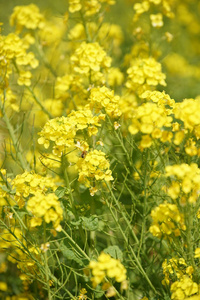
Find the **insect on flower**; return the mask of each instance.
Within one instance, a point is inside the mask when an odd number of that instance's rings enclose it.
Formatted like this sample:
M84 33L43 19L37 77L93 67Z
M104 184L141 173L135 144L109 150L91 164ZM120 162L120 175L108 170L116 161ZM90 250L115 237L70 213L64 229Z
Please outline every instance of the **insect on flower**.
M87 151L83 150L85 151L82 151L81 156L83 158L85 158L87 154Z

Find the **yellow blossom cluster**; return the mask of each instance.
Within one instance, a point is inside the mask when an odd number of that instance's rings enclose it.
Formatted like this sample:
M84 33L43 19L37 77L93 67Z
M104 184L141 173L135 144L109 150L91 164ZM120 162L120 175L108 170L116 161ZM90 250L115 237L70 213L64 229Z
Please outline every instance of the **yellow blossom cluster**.
M105 108L106 113L111 117L114 118L120 117L121 113L119 106L120 97L114 95L114 91L109 89L105 86L102 87L92 88L90 92L89 101L91 110L95 109L96 112L98 112L103 108Z
M45 193L48 189L55 191L56 187L55 183L52 177L45 176L45 177L42 176L32 171L33 172L31 172L26 171L22 174L17 175L13 180L12 183L13 188L16 190L15 195L15 201L18 203L19 207L23 207L25 203L24 197L25 198L35 195L39 190L41 193Z
M155 27L162 27L163 25L162 16L164 15L168 17L169 18L173 18L174 16L174 12L173 14L172 8L174 1L172 0L143 0L140 2L138 2L134 4L133 8L135 12L134 19L132 20L137 21L139 17L139 16L146 12L153 11L157 12L155 13L157 14L150 14L150 18L152 26Z
M90 261L89 267L92 271L93 278L92 276L91 280L92 282L94 287L95 287L99 284L104 281L105 277L114 278L117 282L121 282L125 280L126 280L126 270L125 268L118 259L113 259L110 255L103 252L99 255L99 256L97 261Z
M172 300L181 300L185 299L190 296L192 296L198 293L199 292L199 288L197 283L192 280L191 278L186 275L184 275L180 280L173 283L172 282L171 289L170 289L172 294L171 297Z
M80 11L86 16L91 16L99 12L103 3L107 3L105 4L111 5L115 4L115 0L69 0L69 9L70 13L74 13Z
M141 99L145 99L149 101L151 101L158 104L158 105L162 107L166 105L170 107L170 108L174 108L175 104L175 103L174 99L171 99L171 97L163 91L164 92L161 92L156 90L154 91L148 90L141 94L140 97Z
M71 61L73 65L74 69L74 71L80 74L86 75L92 77L90 78L94 80L97 76L97 78L101 78L103 74L100 72L103 70L107 70L111 65L111 59L97 42L91 43L82 42L80 46L76 49L75 53L71 57Z
M186 275L191 278L194 271L193 267L187 265L185 259L183 258L174 258L174 257L170 259L164 259L166 260L162 263L163 273L165 277L162 282L163 285L169 285L174 281L179 280L185 275Z
M184 127L185 129L191 131L189 132L194 132L195 135L199 140L200 136L200 116L198 112L199 112L200 108L200 99L185 99L180 103L176 103L175 107L174 108L174 114L176 118L180 120L184 123Z
M106 154L100 150L95 150L88 152L85 157L86 158L80 158L77 163L77 165L79 176L79 181L88 187L91 187L90 192L92 196L98 190L94 187L93 186L94 180L98 182L99 181L105 180L107 182L113 180L112 173L110 169L110 165L107 159L106 158Z
M10 25L12 26L16 26L16 30L18 34L19 33L24 29L22 28L32 29L32 30L43 27L44 25L44 17L40 12L38 7L34 4L29 4L31 5L21 6L15 6L14 11L11 16L10 19Z
M45 125L40 133L39 132L40 137L38 140L38 144L43 144L46 149L48 149L50 145L50 140L56 144L53 147L53 154L55 155L62 156L68 148L76 145L74 140L76 136L77 131L87 129L89 136L97 134L98 130L97 128L101 126L100 121L104 119L103 113L98 116L94 116L91 111L91 110L86 108L82 110L76 111L72 111L66 118L64 116L49 120Z
M61 227L60 223L63 218L63 211L56 195L52 193L47 194L41 193L43 192L37 191L34 196L29 199L26 207L28 211L32 213L33 217L31 219L30 223L31 227L41 226L43 220L43 218L46 223L48 223L52 222L54 227L57 231L61 231Z
M200 184L200 169L199 169L197 164L193 163L189 165L184 163L184 164L168 166L166 168L166 177L171 177L171 182L172 182L170 186L167 190L167 194L174 200L181 196L181 200L180 200L182 205L186 204L187 200L190 203L196 203L197 200L199 196Z
M164 237L165 239L171 236L172 235L176 236L180 236L181 234L181 230L186 230L186 227L184 223L184 219L183 214L180 213L178 209L177 205L164 202L166 203L161 204L157 207L151 211L151 216L153 220L153 222L149 229L150 232L155 236L159 238Z
M26 35L22 40L16 33L11 33L6 36L0 35L0 65L1 69L0 76L3 78L8 80L10 75L12 74L13 70L11 66L14 63L15 66L19 75L17 83L20 85L31 86L31 80L32 75L29 70L33 69L37 67L39 63L35 56L33 52L26 52L32 42L28 37L26 39ZM24 68L26 66L28 70ZM6 87L7 85L6 81L5 83Z
M165 105L161 106L157 103L148 102L143 104L140 106L136 107L134 113L132 117L132 122L128 129L131 134L134 135L140 132L140 133L144 134L140 143L141 149L151 147L153 139L158 139L163 142L171 141L173 134L166 128L170 128L173 120L171 116L171 111L165 108Z
M153 57L149 57L151 58L137 58L133 60L131 66L127 71L128 75L128 79L126 83L126 87L130 90L137 93L139 95L141 95L144 91L153 89L159 85L166 86L166 82L165 81L166 75L162 72L162 68L160 63L156 61Z

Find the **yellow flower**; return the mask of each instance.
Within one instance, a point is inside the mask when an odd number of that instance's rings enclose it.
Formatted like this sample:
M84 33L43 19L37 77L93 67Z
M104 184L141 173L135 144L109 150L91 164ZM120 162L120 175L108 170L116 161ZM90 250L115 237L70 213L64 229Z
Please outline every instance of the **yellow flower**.
M81 43L80 47L76 49L75 53L71 56L71 60L74 65L74 68L75 72L82 74L88 75L90 71L95 72L100 72L102 68L103 69L106 69L110 67L111 63L111 59L97 42L93 43L88 43L85 42Z
M90 105L91 110L95 109L96 112L99 112L104 107L106 112L110 117L115 118L119 117L121 114L121 112L119 106L120 97L114 95L114 91L107 88L108 87L102 86L104 87L92 88L91 90L89 99L90 103L89 105Z
M151 14L150 17L151 22L153 27L162 27L164 25L163 21L163 17L161 13L157 14Z
M126 83L126 87L132 91L137 92L140 96L144 91L153 89L155 87L159 84L165 86L166 86L165 78L166 78L165 74L163 73L162 72L161 64L157 62L154 58L150 57L151 58L137 58L132 62L132 66L127 70L128 75L128 79Z
M171 204L166 202L163 204L161 204L157 207L151 211L151 216L153 220L153 222L149 229L150 232L155 236L159 238L163 237L166 238L174 233L176 237L180 235L180 229L183 230L187 229L186 228L184 222L183 215L179 212L178 208L175 204Z
M91 192L92 196L96 191L97 193L97 189L93 187L93 184L94 180L98 182L104 180L108 182L114 179L113 178L111 174L112 174L110 168L109 170L110 165L108 161L105 156L106 156L105 153L100 150L94 150L89 152L88 152L85 157L86 158L80 158L78 162L77 161L77 165L79 176L79 182L83 183L88 187L92 187Z
M40 225L41 225L42 221L43 218L46 223L48 223L52 222L55 229L59 228L60 223L63 218L63 211L56 195L54 194L45 194L38 191L37 193L36 191L35 196L34 196L29 199L27 203L27 210L30 211L33 215L33 219L31 219L31 226L34 227ZM37 221L37 222L34 221L35 217Z
M92 282L94 287L95 287L103 281L106 275L107 277L113 278L118 282L122 282L127 279L126 278L126 270L119 260L113 258L108 254L106 254L103 252L99 255L97 263L96 261L91 261L89 265L89 267L92 271L93 278L92 276L91 280Z
M14 11L10 18L10 24L11 26L15 26L16 24L16 29L18 33L20 33L24 27L28 29L35 29L40 28L43 26L44 18L42 14L40 12L38 7L34 4L29 4L31 5L23 6L15 6Z

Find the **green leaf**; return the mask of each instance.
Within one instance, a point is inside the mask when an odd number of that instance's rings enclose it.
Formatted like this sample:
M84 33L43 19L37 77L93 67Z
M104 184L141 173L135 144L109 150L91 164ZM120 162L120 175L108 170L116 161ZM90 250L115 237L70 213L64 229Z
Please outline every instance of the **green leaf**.
M63 254L63 256L69 260L73 260L79 264L79 265L83 266L83 264L82 260L74 253L75 252L69 249L64 245L61 245L60 249Z
M123 259L123 254L119 247L117 245L111 246L110 246L102 251L107 254L108 254L112 257L116 259L118 259L122 261Z
M62 186L58 187L55 192L55 193L58 198L62 198L66 193L68 189L65 187L60 187Z
M96 299L97 299L103 296L104 294L104 290L103 292L100 286L97 286L95 292L94 290L95 298Z
M82 221L82 225L84 229L90 231L94 231L98 229L99 222L97 217L96 216L95 214L94 216L88 217L90 218L85 217L81 217Z

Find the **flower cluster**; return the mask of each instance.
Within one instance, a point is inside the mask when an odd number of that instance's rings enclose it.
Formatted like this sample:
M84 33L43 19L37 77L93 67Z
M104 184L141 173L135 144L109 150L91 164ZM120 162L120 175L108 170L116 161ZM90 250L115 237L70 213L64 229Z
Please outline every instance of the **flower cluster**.
M171 283L181 279L185 275L186 275L191 278L194 271L193 267L187 265L185 259L181 258L174 258L174 257L170 259L164 259L166 260L162 263L163 273L165 277L163 281L162 282L163 285L170 285Z
M18 34L19 33L25 28L33 30L38 28L42 28L44 25L44 17L40 12L38 7L34 4L29 4L31 5L21 6L17 6L14 8L14 12L12 14L10 18L10 25L12 26L16 26L16 30Z
M200 169L199 169L197 164L194 163L190 165L184 163L184 164L168 166L166 168L166 177L171 177L171 182L172 182L170 186L167 190L167 193L172 199L176 199L181 196L181 200L180 200L182 205L185 205L187 201L190 203L196 203L197 200L199 196L200 184Z
M114 278L117 282L121 282L125 280L126 280L126 270L119 260L112 258L109 254L105 254L103 251L99 256L97 261L90 261L89 267L92 271L93 278L92 276L91 281L92 281L94 288L104 280L106 276L110 278Z
M195 135L199 140L200 136L200 117L198 112L200 108L200 99L186 99L182 101L184 102L178 103L177 102L174 108L174 114L176 118L180 120L184 123L184 127L185 129L191 131L189 132L194 132Z
M83 11L84 15L87 16L91 16L99 12L103 3L108 3L106 4L111 5L115 4L115 0L69 0L69 9L70 13L74 13L79 11Z
M96 191L97 193L97 189L93 187L93 184L94 180L98 182L99 181L105 180L107 182L113 180L112 173L110 169L110 165L106 157L105 153L100 150L95 150L88 152L85 157L86 158L80 158L78 162L77 161L77 165L79 176L79 182L84 183L87 187L91 187L90 192L93 195Z
M163 26L163 22L160 21L161 20L163 15L168 16L166 17L170 18L174 17L174 12L173 14L172 7L173 1L159 0L143 0L140 2L138 2L134 4L134 7L133 7L136 14L134 16L134 21L137 21L140 15L141 15L146 12L154 10L156 12L160 11L160 13L155 14L151 14L150 17L151 23L153 27L161 27ZM155 19L159 20L157 21L155 26ZM162 23L160 24L159 24L160 22Z
M166 84L165 80L166 76L162 71L161 64L158 62L152 57L148 58L138 58L134 60L133 61L131 66L127 71L128 75L128 79L126 83L126 87L132 91L138 93L138 95L141 95L144 91L153 89L160 84L161 85L166 86Z
M31 80L32 75L29 69L33 69L37 67L39 63L35 56L32 52L27 53L27 49L29 48L31 41L30 39L25 37L22 40L17 34L11 33L6 36L0 36L0 61L1 71L0 75L4 80L9 78L13 71L12 67L13 61L19 75L18 81L17 81L19 85L31 86ZM28 70L24 69L28 66Z
M34 195L39 191L44 194L48 189L55 191L56 187L55 183L52 177L45 176L45 177L42 176L33 172L34 171L30 172L26 171L22 174L20 174L15 177L12 182L12 186L16 189L15 198L16 202L18 203L19 207L23 207L25 203L24 197L25 198Z
M48 149L50 145L50 140L56 144L53 146L53 154L60 156L69 148L75 145L75 139L77 131L87 129L89 136L96 135L98 131L97 127L101 126L100 121L105 118L103 114L94 117L90 109L83 109L85 110L73 111L66 117L60 117L53 119L49 120L45 125L40 133L39 132L40 137L38 140L38 144L43 144L46 149Z
M93 43L88 43L84 42L76 49L75 54L71 56L71 62L73 63L74 67L74 71L80 74L89 75L91 75L90 76L92 80L94 76L97 76L101 78L102 76L101 70L107 70L111 65L111 59L97 42Z
M48 223L52 222L54 227L57 231L61 231L61 228L60 223L63 218L63 211L61 207L57 197L55 194L51 193L45 195L45 194L38 191L39 192L36 192L34 196L29 199L27 203L27 210L32 213L33 217L31 219L30 223L31 227L41 226L43 220L43 218L46 223Z
M160 106L156 103L147 102L136 108L132 118L132 122L128 129L131 134L134 135L140 132L143 134L140 145L141 149L151 147L153 139L158 139L163 142L171 141L173 134L165 128L170 128L173 120L171 116L171 111L164 106Z
M92 88L90 92L89 101L91 110L95 109L96 112L99 112L104 107L106 112L110 117L115 118L119 117L121 114L121 110L120 112L119 105L120 97L114 95L114 91L107 88L108 87L103 86L103 87Z
M199 288L197 283L192 280L191 278L186 275L184 275L180 280L173 283L172 282L171 289L171 294L172 292L171 299L174 300L180 300L185 299L190 296L192 296L198 293L199 292ZM198 296L199 298L199 295Z
M177 206L175 204L171 204L166 202L162 204L161 204L157 207L151 211L151 216L153 220L153 222L149 229L150 232L155 236L159 238L163 237L166 239L172 235L176 236L180 236L181 234L181 230L186 230L186 225L185 227L184 221L183 214L180 213Z

